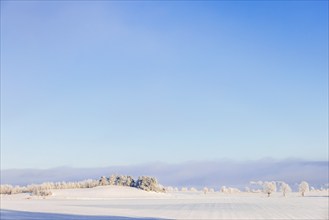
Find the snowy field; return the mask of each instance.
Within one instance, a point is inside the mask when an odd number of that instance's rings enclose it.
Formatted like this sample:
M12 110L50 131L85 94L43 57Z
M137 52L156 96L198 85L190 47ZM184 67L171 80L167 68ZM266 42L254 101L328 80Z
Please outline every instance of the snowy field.
M268 199L265 194L259 193L244 193L228 194L217 192L205 194L201 192L182 192L164 193L146 192L135 188L115 186L105 186L88 189L70 189L52 190L53 195L47 198L32 196L28 194L1 195L1 220L25 219L71 219L94 220L116 219L120 220L143 219L283 219L304 219L311 220L328 219L329 208L328 192L309 192L304 198L296 193L289 193L285 199L280 193L276 193Z

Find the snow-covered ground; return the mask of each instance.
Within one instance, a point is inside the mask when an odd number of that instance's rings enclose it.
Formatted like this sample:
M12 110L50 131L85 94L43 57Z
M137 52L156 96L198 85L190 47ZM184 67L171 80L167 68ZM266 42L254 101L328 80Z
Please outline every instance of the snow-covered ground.
M257 193L245 193L227 194L218 192L205 194L201 192L183 192L163 193L147 192L130 187L110 186L106 186L87 189L80 189L52 190L53 195L47 198L31 196L29 194L1 195L1 219L83 219L94 220L117 219L121 220L140 219L299 219L328 219L328 207L329 201L328 192L310 192L303 197L296 193L289 193L286 198L279 193L275 193L272 197L268 198L265 194Z

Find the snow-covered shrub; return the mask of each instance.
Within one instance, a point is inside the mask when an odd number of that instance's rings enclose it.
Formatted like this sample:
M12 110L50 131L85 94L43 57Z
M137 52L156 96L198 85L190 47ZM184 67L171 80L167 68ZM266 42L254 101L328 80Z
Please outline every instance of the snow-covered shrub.
M55 188L55 184L51 182L46 182L44 183L43 183L38 186L39 188L39 189L43 190L47 190L54 189ZM74 186L73 188L75 188Z
M42 185L31 185L27 187L23 186L17 186L13 187L12 185L0 185L0 194L14 194L30 192L34 191L32 190L38 188L40 189L42 189L45 187Z
M45 184L37 185L33 184L28 186L28 190L30 191L32 196L48 196L52 195L52 192L51 192L48 184L47 183L43 183Z
M215 192L214 188L210 188L209 191L210 193L214 193Z
M90 179L85 180L80 182L80 187L83 188L93 188L99 185L99 182L96 180Z
M270 194L276 191L276 184L273 180L272 182L264 182L263 185L263 192L268 194L268 197L270 197Z
M53 193L49 190L39 189L37 188L33 190L31 194L33 196L51 196L52 194Z
M308 193L309 189L309 185L306 181L302 181L299 185L299 193L300 191L303 197L307 191Z
M12 190L11 194L15 194L22 193L27 191L26 188L27 187L25 187L16 186L12 188Z
M153 177L143 176L140 176L136 182L135 187L146 191L163 192L165 192L165 190L164 188L159 186L157 179Z
M292 191L290 187L287 183L283 182L281 182L280 190L283 194L284 198L286 195L286 194Z

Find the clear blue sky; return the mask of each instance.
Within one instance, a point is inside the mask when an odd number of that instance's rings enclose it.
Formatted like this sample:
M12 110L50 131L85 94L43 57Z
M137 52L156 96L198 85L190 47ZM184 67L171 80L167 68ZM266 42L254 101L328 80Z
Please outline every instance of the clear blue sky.
M89 167L136 164L157 161L176 163L192 160L211 160L221 158L241 160L271 157L279 159L292 157L314 160L328 160L328 1L204 2L165 2L51 1L1 1L1 168L44 168L60 166Z

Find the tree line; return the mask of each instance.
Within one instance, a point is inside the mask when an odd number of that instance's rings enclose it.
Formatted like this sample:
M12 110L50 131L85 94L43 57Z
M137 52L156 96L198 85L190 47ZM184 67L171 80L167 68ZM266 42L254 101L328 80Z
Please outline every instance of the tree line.
M29 193L36 196L48 196L52 194L51 189L65 189L88 188L93 188L99 186L105 186L110 185L132 187L146 191L161 192L198 192L200 191L193 187L189 188L183 187L180 189L171 186L165 187L158 183L156 177L142 176L135 180L132 176L126 175L112 175L108 177L102 176L99 180L91 179L73 182L47 182L40 184L33 184L25 186L0 185L0 194L6 194ZM291 187L286 183L282 181L256 181L258 182L251 181L250 185L256 185L262 189L252 190L246 186L244 192L264 192L269 198L273 192L280 191L284 197L292 191ZM302 181L298 186L298 190L301 194L303 196L310 191L310 187L306 181ZM239 193L241 190L231 187L222 186L219 190L219 192L226 193ZM201 191L205 194L214 193L216 189L205 187ZM315 190L312 186L311 190Z

